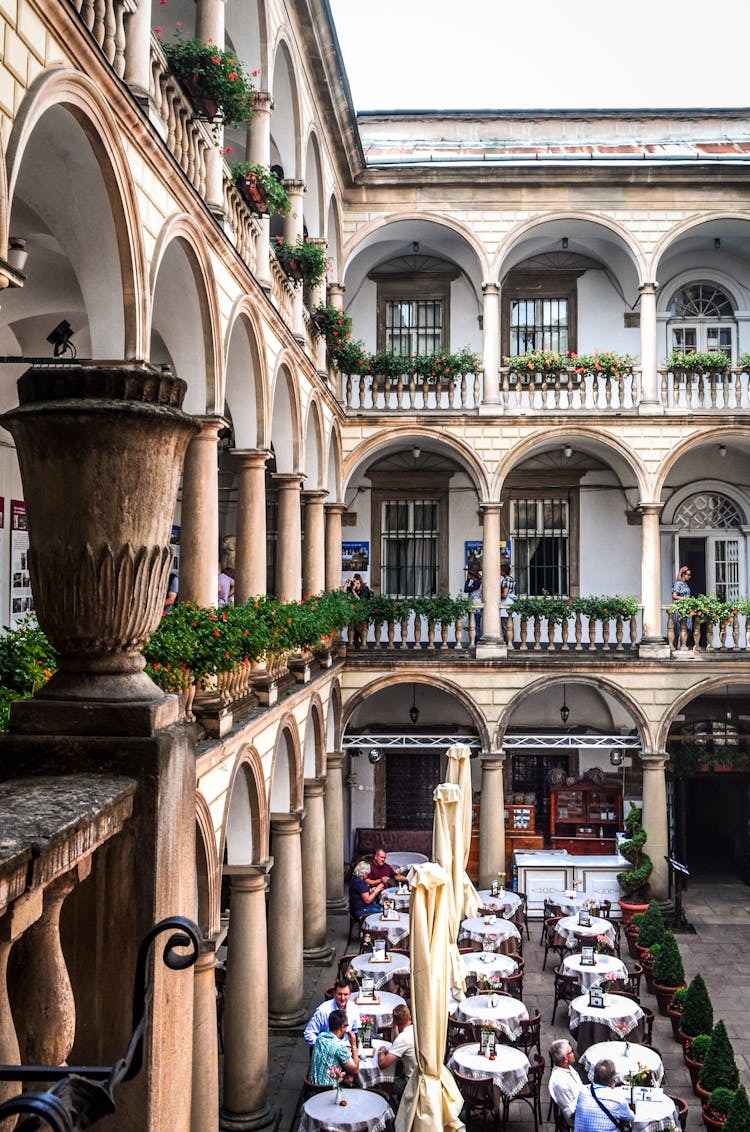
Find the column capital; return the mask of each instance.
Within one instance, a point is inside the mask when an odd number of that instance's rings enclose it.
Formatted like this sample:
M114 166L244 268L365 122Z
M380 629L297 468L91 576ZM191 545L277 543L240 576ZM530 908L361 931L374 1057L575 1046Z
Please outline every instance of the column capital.
M320 797L324 796L325 788L325 780L321 778L315 778L311 779L305 779L303 790L305 798L310 797Z
M253 105L256 112L263 111L270 111L274 109L274 99L270 92L256 90L253 95Z
M640 757L643 771L657 772L664 771L666 764L670 759L670 755L666 752L641 752Z
M329 494L328 489L305 489L303 488L301 492L302 499L304 503L314 503L318 501L322 503Z
M346 510L346 505L341 502L329 502L324 504L325 511L329 514L343 514Z
M645 281L638 285L638 289L641 295L646 294L654 294L658 288L659 284L655 281Z
M659 514L664 507L664 503L660 501L638 501L637 505L637 509L649 514Z
M234 465L238 468L243 468L264 467L271 455L270 450L260 449L240 449L234 448L229 451L229 455Z
M482 770L493 771L502 770L505 762L505 753L502 751L490 751L486 752L482 751L480 758L480 763Z
M191 419L198 423L200 430L197 439L202 439L209 438L213 432L213 439L217 438L220 429L230 426L230 422L225 418L221 416L210 414L191 414Z
M283 813L272 813L270 817L271 832L277 836L298 836L301 830L303 811Z
M341 770L345 756L345 752L341 750L337 751L327 752L326 761L327 770Z
M346 289L344 284L337 282L328 283L328 296L330 304L338 309L343 309L343 297Z
M301 195L305 189L305 184L304 180L291 178L285 178L282 182L288 194L297 194Z
M285 489L290 489L296 487L300 489L306 477L305 473L290 473L276 472L271 474L271 479L274 484L280 488Z
M480 501L479 507L483 514L495 514L499 515L501 508L505 505L500 501Z
M500 287L499 283L492 281L486 281L481 284L482 293L486 297L497 296L500 292Z

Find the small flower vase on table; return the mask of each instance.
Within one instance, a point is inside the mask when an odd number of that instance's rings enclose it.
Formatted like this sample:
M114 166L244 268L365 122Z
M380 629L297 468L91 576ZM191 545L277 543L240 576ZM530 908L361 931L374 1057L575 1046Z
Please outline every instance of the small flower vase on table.
M336 1086L335 1093L335 1101L337 1105L344 1105L343 1089L340 1084Z

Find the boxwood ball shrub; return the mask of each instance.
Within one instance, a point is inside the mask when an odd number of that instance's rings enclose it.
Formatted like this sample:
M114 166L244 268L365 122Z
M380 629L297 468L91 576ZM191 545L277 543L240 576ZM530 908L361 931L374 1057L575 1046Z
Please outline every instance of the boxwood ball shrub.
M713 1008L705 982L702 976L699 972L689 984L684 994L680 1027L684 1034L691 1037L701 1034L708 1034L713 1029Z
M683 962L675 936L671 931L666 931L658 954L654 962L653 977L654 983L661 986L676 987L684 985L685 977Z
M735 1060L734 1051L729 1038L724 1021L720 1019L716 1024L712 1032L710 1045L698 1079L699 1084L704 1090L711 1091L721 1086L736 1090L739 1084L739 1073Z
M709 1098L704 1105L704 1109L711 1119L719 1120L727 1116L735 1096L734 1091L725 1087L721 1086L712 1091Z

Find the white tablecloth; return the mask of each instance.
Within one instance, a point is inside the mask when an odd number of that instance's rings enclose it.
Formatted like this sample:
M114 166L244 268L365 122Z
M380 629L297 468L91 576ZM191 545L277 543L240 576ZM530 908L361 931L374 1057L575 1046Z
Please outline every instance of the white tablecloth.
M546 899L558 907L563 915L573 915L578 913L592 898L591 893L581 892L577 892L571 896L568 892L562 891L556 891L546 894Z
M486 917L477 917L464 920L460 925L458 939L460 947L462 942L469 941L484 945L485 940L494 938L492 950L506 952L515 949L516 942L520 940L519 930L510 922L501 918L496 918L494 923L490 924L485 923Z
M522 900L517 894L509 890L504 890L503 895L492 896L490 889L478 890L481 907L509 919L521 906Z
M637 1002L614 993L604 995L604 1008L589 1007L588 994L573 999L569 1006L569 1024L571 1031L577 1030L583 1021L601 1025L614 1032L619 1032L626 1036L646 1017Z
M575 943L576 937L594 940L595 936L602 935L606 937L610 945L614 947L615 939L615 931L610 921L602 918L592 918L590 926L584 926L579 923L577 915L565 917L559 920L555 927L556 933L564 939L572 947Z
M426 863L429 859L424 854L413 852L406 852L395 851L387 853L386 860L391 867L400 872L407 872L412 866Z
M503 995L496 996L495 1006L489 1006L489 995L477 995L468 997L456 1003L452 1011L459 1021L479 1023L491 1022L495 1028L503 1032L510 1041L515 1041L521 1032L520 1020L529 1018L528 1009L520 1000Z
M478 1042L459 1046L450 1057L448 1064L449 1069L457 1069L466 1076L476 1079L482 1077L491 1076L504 1094L511 1098L522 1089L527 1081L530 1064L524 1052L514 1047L500 1044L496 1046L496 1058L492 1060L480 1054Z
M405 892L399 892L395 886L386 890L384 895L390 898L394 901L394 905L397 911L401 911L408 912L410 905L410 889Z
M461 963L467 976L472 976L472 981L476 982L480 978L495 975L512 975L518 973L518 964L510 956L493 952L467 952L461 954Z
M595 967L582 965L580 952L565 957L562 964L561 973L578 977L584 990L596 985L600 985L608 980L627 978L627 969L624 963L615 956L604 954L597 954Z
M634 1132L666 1132L673 1128L679 1130L680 1126L678 1114L673 1101L667 1095L658 1100L645 1102L637 1101L635 1106L636 1110L634 1117ZM616 1090L620 1094L625 1103L629 1103L631 1090L627 1087Z
M375 1039L372 1043L373 1054L365 1058L360 1050L360 1067L356 1078L357 1084L365 1089L383 1082L392 1082L398 1062L394 1062L385 1069L381 1069L377 1061L377 1051L381 1046L388 1050L391 1046L391 1042Z
M299 1128L299 1132L384 1132L388 1120L393 1119L393 1114L386 1100L376 1093L358 1089L343 1089L344 1097L347 1102L346 1106L339 1106L336 1102L336 1092L333 1090L311 1096L303 1105Z
M408 972L410 968L410 956L390 952L390 961L385 963L381 962L373 962L370 952L352 957L351 965L359 974L373 977L375 981L375 988L378 989L387 985L394 973L401 971Z
M614 1062L616 1075L620 1077L638 1069L639 1064L651 1070L654 1076L654 1082L658 1087L663 1080L664 1068L659 1054L648 1046L620 1041L599 1042L589 1047L580 1057L580 1063L592 1081L595 1064L605 1058Z
M381 990L376 992L378 1003L359 1002L360 994L358 993L353 996L358 1007L360 1015L371 1015L375 1020L375 1026L380 1031L392 1025L393 1019L392 1014L396 1005L405 1004L405 1000L397 994Z
M397 912L398 919L383 920L380 913L376 913L366 916L364 923L366 928L374 929L379 931L387 930L388 936L388 941L391 946L399 946L401 942L408 939L410 928L409 913Z

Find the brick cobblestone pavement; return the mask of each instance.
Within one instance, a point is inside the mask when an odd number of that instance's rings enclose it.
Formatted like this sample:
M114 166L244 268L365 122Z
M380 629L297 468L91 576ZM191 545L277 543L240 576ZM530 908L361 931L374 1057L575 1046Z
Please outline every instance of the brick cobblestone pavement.
M717 1018L725 1019L743 1082L750 1089L750 1026L747 1019L750 1002L750 888L737 884L692 884L684 899L685 915L695 933L679 932L678 937L688 980L700 970L707 983ZM300 1030L288 1032L271 1031L269 1058L269 1105L277 1114L277 1132L292 1132L297 1127L301 1085L308 1063L308 1051ZM569 1037L565 1007L559 1007L555 1024L550 1026L553 1000L552 955L548 960L546 972L541 970L543 951L539 944L541 922L530 922L531 939L524 941L525 973L523 998L530 1011L539 1008L542 1014L542 1050L546 1060L545 1083L549 1072L547 1049L553 1038ZM689 1101L688 1130L703 1128L698 1099L694 1096L678 1044L673 1039L670 1020L659 1015L656 1001L642 982L642 1002L657 1011L652 1044L660 1050L666 1073L665 1090ZM335 978L336 962L324 967L305 966L305 1003L311 1013ZM343 913L329 918L329 940L336 948L337 957L344 954L349 917ZM533 1132L533 1121L524 1119L529 1109L519 1104L511 1109L508 1132ZM547 1116L548 1093L543 1089L542 1115ZM623 939L623 959L632 966Z

